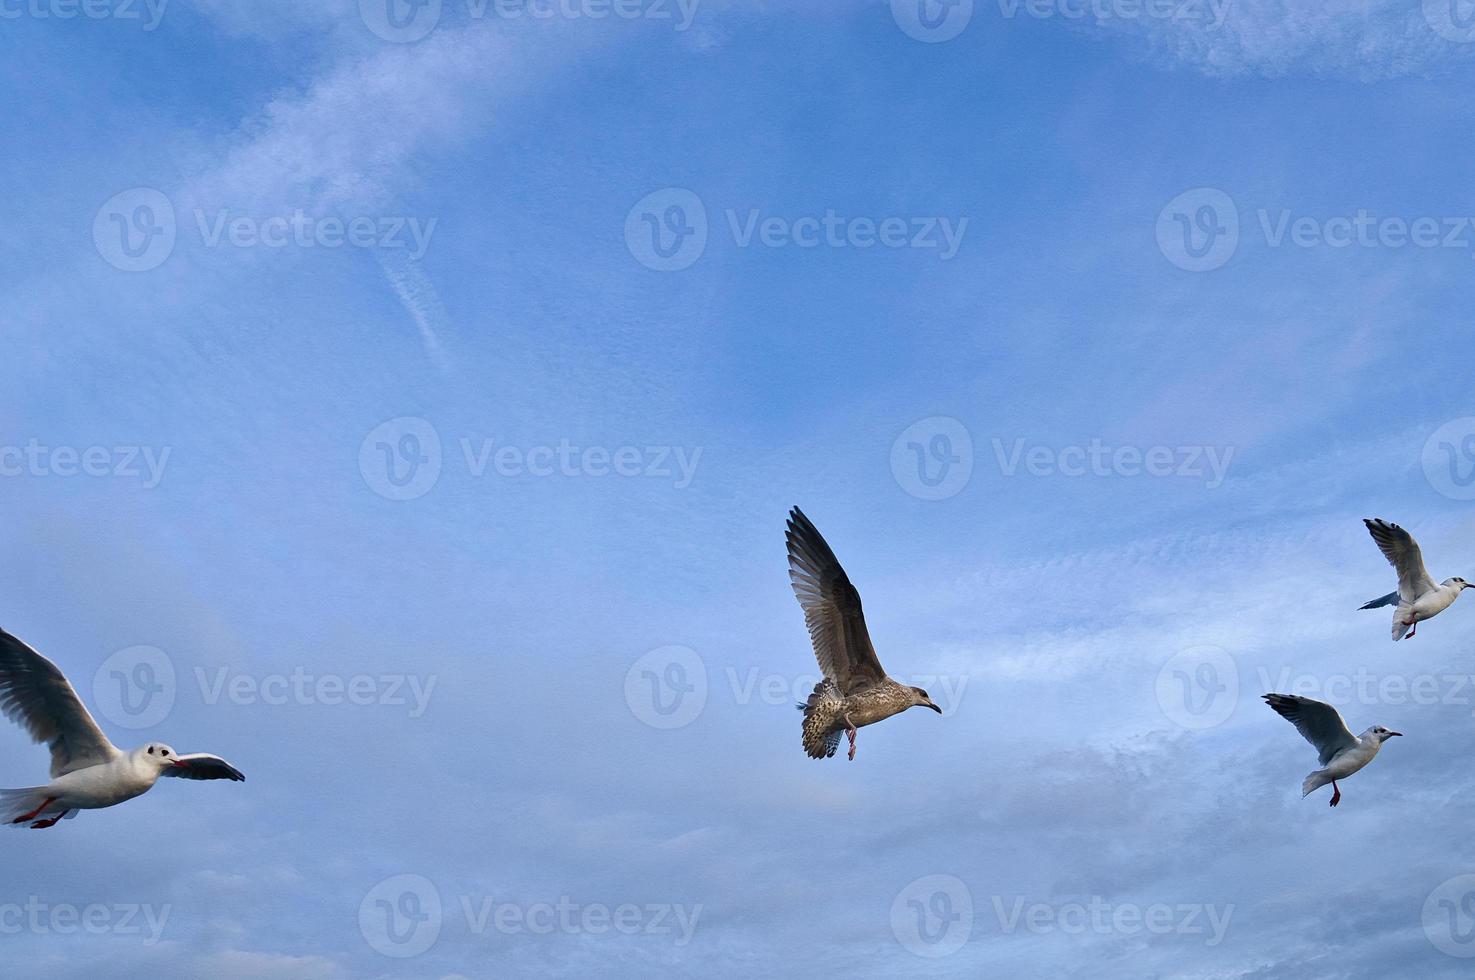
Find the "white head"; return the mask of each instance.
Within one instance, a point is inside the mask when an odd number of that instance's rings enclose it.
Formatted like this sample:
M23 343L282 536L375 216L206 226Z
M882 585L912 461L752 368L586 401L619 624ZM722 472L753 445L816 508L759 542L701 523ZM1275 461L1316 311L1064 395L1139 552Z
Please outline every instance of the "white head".
M1403 735L1402 733L1390 730L1383 726L1379 725L1368 729L1365 735L1370 735L1376 737L1379 741L1379 745L1392 737Z
M912 699L911 706L923 706L928 707L942 715L942 709L931 700L926 691L918 687L908 688L912 694Z
M1448 586L1457 586L1462 591L1467 588L1471 587L1472 584L1460 577L1454 577L1444 581L1441 585Z
M173 748L163 743L154 742L134 750L131 755L136 763L145 766L154 766L161 772L172 767L189 768L187 763L180 761L178 754Z

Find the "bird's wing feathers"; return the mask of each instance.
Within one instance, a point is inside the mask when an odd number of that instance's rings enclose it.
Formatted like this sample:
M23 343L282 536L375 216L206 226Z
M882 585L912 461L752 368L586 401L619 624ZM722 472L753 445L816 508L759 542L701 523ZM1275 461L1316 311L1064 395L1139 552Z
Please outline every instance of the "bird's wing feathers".
M885 676L869 637L862 611L861 600L832 551L809 519L796 506L790 513L786 533L792 586L804 613L818 663L825 676L834 680L846 697L859 689L879 683Z
M1355 747L1358 743L1335 708L1323 702L1297 695L1267 694L1262 696L1270 707L1283 717L1292 722L1300 733L1319 753L1319 764L1325 766L1339 751Z
M1393 605L1397 605L1400 601L1400 594L1397 590L1381 597L1370 601L1359 608L1361 610L1373 609Z
M242 773L220 757L204 753L196 753L176 757L183 766L171 766L163 770L162 776L200 780L229 779L235 781L244 781L245 777Z
M0 629L0 712L26 730L35 741L48 743L52 756L51 774L53 778L75 770L106 763L118 755L119 751L103 734L64 675L54 664L14 636Z
M1380 519L1364 519L1364 523L1384 556L1397 572L1399 584L1399 597L1402 602L1412 603L1422 595L1436 588L1436 584L1425 568L1419 546L1410 534L1400 526Z

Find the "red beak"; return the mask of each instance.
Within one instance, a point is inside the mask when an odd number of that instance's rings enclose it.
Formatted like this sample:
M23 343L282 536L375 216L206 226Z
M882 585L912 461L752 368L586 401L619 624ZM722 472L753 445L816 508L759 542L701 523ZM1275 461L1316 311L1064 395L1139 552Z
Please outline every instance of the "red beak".
M188 763L175 759L177 760L173 760L173 766L189 769L190 767Z

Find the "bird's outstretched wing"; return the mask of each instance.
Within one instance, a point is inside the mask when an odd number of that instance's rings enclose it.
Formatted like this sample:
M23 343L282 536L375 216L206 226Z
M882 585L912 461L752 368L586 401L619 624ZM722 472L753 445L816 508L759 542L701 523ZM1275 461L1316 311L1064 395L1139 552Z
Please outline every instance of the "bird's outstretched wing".
M1400 595L1397 590L1377 599L1372 600L1358 608L1361 610L1368 610L1398 604L1400 600Z
M883 680L885 675L870 640L864 620L860 598L832 551L809 519L796 506L790 512L786 533L792 587L803 610L818 663L825 676L835 681L845 696Z
M1283 717L1292 722L1300 733L1319 753L1319 764L1325 766L1339 751L1357 746L1356 740L1335 708L1323 702L1301 696L1270 693L1262 696L1267 704Z
M201 780L228 779L235 781L244 781L245 777L242 773L220 757L204 753L197 753L178 756L174 765L163 770L163 776Z
M77 770L109 762L120 754L99 728L64 675L54 664L14 636L0 629L0 713L21 726L35 741L47 743L52 756L51 774L53 778Z
M1398 575L1400 601L1411 604L1420 596L1438 587L1425 568L1419 546L1410 534L1400 526L1380 519L1364 519L1365 524L1378 547Z

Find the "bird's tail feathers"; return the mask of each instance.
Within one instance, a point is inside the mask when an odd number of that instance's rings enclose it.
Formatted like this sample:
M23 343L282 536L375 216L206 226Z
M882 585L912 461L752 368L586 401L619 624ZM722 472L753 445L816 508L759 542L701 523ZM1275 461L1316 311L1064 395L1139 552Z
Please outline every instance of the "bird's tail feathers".
M1303 799L1312 792L1321 787L1328 784L1332 780L1326 774L1324 770L1317 770L1307 775L1303 781L1302 788Z
M1401 640L1412 627L1407 621L1411 614L1411 609L1408 605L1400 603L1394 614L1392 622L1392 638L1395 642Z
M39 819L46 815L44 811L38 812L47 801L46 787L29 787L12 789L0 789L0 825L15 827L25 826L33 819Z
M802 728L803 747L811 758L828 758L834 755L839 745L842 730L835 726L840 717L843 699L837 686L832 679L826 678L818 683L806 702L796 706L805 713Z

